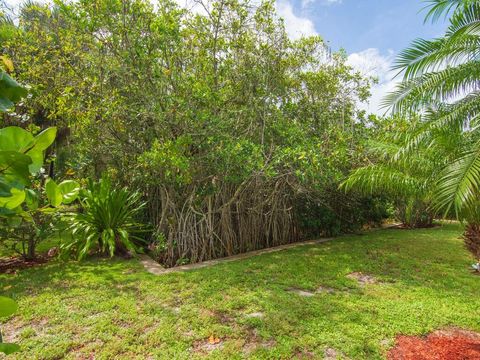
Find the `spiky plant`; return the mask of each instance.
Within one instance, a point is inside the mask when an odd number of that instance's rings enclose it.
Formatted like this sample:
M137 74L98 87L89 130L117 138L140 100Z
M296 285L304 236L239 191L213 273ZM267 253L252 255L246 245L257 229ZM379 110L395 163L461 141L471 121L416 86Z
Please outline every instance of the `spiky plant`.
M98 182L89 181L87 188L81 193L81 201L82 209L77 213L73 213L67 219L68 227L71 237L66 237L60 249L64 253L75 253L80 260L94 252L106 253L112 256L116 253L121 254L130 253L134 254L137 250L137 244L144 241L139 235L144 231L144 227L137 219L145 205L140 200L140 195L136 192L131 192L127 189L113 186L108 178L104 177Z
M480 180L480 34L480 0L431 0L426 20L436 21L444 15L450 15L448 28L444 36L433 40L418 39L407 49L402 52L396 62L395 68L404 75L403 81L392 94L387 97L385 103L398 113L421 113L423 117L423 124L414 135L408 145L401 151L413 153L420 143L428 146L436 142L436 136L439 130L446 132L461 133L461 138L456 147L447 157L447 163L440 172L433 198L437 208L447 212L452 207L460 219L467 220L470 224L465 235L468 244L480 241L479 231L478 203Z

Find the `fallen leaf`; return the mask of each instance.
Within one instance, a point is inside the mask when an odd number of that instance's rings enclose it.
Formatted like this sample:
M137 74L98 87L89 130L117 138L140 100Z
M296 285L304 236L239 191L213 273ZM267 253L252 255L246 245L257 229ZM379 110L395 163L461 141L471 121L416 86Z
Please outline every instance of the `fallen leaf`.
M208 340L211 345L214 345L220 343L220 339L219 338L212 335L208 338L210 339Z

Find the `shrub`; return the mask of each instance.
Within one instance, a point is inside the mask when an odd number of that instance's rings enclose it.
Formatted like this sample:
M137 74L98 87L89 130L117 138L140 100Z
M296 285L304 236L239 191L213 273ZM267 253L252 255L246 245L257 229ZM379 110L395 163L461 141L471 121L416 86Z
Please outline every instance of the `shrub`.
M144 232L145 226L137 221L137 217L146 205L140 201L140 194L136 192L131 192L127 189L115 187L107 177L103 177L99 182L89 181L86 189L81 192L80 198L81 208L78 213L72 213L67 216L67 229L71 236L66 237L61 245L60 250L63 254L75 253L79 260L83 259L92 252L108 253L111 257L115 254L123 255L136 253L138 249L137 244L144 241L139 235Z
M386 219L390 216L388 208L389 204L386 200L380 197L368 196L361 196L350 194L346 195L340 191L333 189L319 201L307 198L301 199L297 202L297 207L296 211L301 231L304 238L315 238L321 236L337 236L343 233L350 233L358 231L365 226L378 226Z

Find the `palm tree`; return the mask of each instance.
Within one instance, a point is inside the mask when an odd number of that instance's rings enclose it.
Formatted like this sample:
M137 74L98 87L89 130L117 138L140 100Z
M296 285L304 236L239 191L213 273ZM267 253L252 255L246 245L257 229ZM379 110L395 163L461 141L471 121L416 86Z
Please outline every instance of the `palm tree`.
M461 133L461 140L457 142L457 146L445 159L447 163L440 172L434 195L435 208L447 211L453 208L460 219L469 222L464 236L468 247L480 259L480 248L480 221L479 200L480 178L480 16L480 0L430 0L426 20L436 21L441 17L450 15L448 29L443 37L431 40L418 39L399 55L394 68L404 75L402 83L385 99L385 104L391 107L394 113L420 113L423 118L422 126L415 132L407 145L398 153L411 153L421 144L428 146L438 141L438 130L449 132Z
M431 207L431 203L435 188L435 180L444 158L437 155L446 150L445 144L433 147L419 146L415 152L401 152L409 140L408 132L404 132L406 122L395 119L389 119L382 122L389 124L393 122L394 128L389 130L378 140L369 140L368 147L370 155L369 165L359 168L352 172L346 180L342 183L341 187L348 191L353 189L367 195L387 195L393 202L395 209L395 217L407 228L427 227L432 225L435 213ZM416 123L412 122L407 128L413 129Z

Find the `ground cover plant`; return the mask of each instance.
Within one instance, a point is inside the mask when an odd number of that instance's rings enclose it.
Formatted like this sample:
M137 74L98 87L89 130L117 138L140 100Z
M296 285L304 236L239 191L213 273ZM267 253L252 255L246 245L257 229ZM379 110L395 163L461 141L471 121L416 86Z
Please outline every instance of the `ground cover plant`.
M9 359L41 358L96 359L119 358L139 359L152 358L168 359L213 358L323 358L326 352L354 359L382 359L394 344L397 335L423 335L439 329L452 327L480 331L478 285L480 278L469 271L472 259L463 247L460 237L462 231L460 224L447 224L442 227L417 230L378 230L359 236L347 236L328 243L302 247L184 273L155 276L146 272L137 260L96 258L80 263L52 263L38 268L20 271L15 275L1 275L2 292L16 298L22 311L3 325L7 339L19 343L22 351ZM363 283L348 275L357 273L367 275L375 281ZM298 295L299 290L310 296Z

